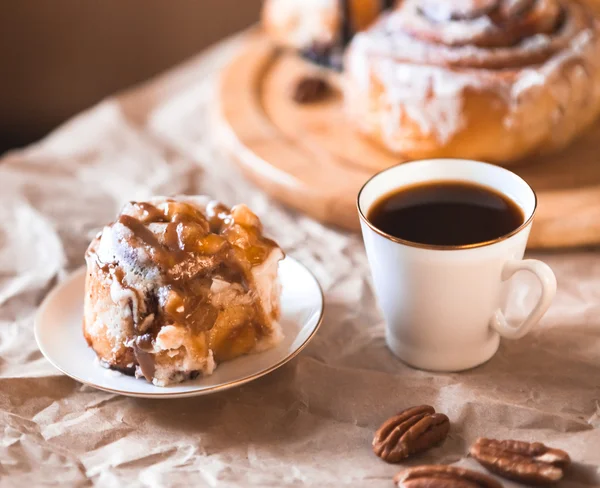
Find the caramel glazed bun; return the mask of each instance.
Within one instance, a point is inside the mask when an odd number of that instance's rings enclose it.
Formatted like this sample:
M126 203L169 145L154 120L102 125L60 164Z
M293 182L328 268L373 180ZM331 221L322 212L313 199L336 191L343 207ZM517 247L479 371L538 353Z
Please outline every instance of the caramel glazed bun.
M340 69L343 50L355 33L363 30L371 24L384 10L392 7L396 0L265 0L261 21L266 31L278 44L299 50L302 55L316 63Z
M126 205L115 222L105 228L91 243L86 254L87 269L83 332L88 343L95 351L102 365L138 377L144 377L158 387L212 373L217 363L272 347L283 338L278 322L280 287L277 276L278 263L285 255L274 242L264 237L259 219L243 204L230 209L206 197L157 198L142 203L132 202Z
M564 147L596 120L600 112L600 22L583 2L571 0L405 0L397 9L382 18L368 30L356 36L347 51L345 89L345 102L351 118L363 132L392 151L408 158L452 157L479 159L503 163Z

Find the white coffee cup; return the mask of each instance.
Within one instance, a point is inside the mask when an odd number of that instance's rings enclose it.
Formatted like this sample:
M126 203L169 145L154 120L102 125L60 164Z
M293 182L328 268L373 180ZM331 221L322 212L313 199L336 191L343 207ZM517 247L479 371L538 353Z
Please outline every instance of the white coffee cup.
M556 279L551 269L541 261L523 258L537 204L535 192L521 177L501 167L475 161L452 159L434 159L400 164L379 173L366 182L358 195L357 203L364 240L377 295L386 323L386 338L389 348L403 361L416 368L435 371L458 371L474 367L488 361L498 349L500 338L517 339L525 336L547 311L556 292ZM490 188L514 201L522 210L525 217L523 224L510 233L492 241L463 246L433 246L409 242L389 235L376 228L368 219L369 210L380 198L398 189L415 184L448 180L470 182ZM534 309L522 323L517 325L508 324L504 314L510 285L510 278L520 269L536 274L543 289L540 298Z

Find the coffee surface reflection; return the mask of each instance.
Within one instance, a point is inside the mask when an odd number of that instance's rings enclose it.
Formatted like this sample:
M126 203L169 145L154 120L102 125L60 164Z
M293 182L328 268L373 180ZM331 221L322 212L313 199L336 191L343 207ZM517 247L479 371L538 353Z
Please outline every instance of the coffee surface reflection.
M403 240L426 245L441 246L463 246L492 241L511 233L523 224L525 218L522 209L511 199L489 188L468 182L456 181L436 181L400 188L378 199L370 208L367 217L374 226L385 233Z

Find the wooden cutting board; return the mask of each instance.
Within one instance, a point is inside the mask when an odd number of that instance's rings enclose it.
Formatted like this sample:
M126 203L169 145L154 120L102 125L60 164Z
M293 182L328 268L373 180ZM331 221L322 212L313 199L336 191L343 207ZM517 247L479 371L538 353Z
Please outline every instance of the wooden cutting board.
M251 36L242 51L222 73L219 92L220 116L219 122L224 145L252 181L276 199L323 222L354 230L360 228L355 205L357 193L365 181L377 172L402 160L359 135L346 119L336 73L326 73L336 90L327 100L315 104L299 105L293 101L290 94L298 79L316 69L293 54L276 48L261 33ZM539 205L530 240L531 248L557 248L600 244L600 123L562 153L533 160L512 169L532 185L538 195Z

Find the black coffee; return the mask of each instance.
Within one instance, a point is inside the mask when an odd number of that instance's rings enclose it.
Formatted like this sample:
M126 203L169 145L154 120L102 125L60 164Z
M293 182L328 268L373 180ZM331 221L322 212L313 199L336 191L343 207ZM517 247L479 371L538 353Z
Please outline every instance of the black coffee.
M480 243L497 239L517 229L524 221L524 214L515 202L489 188L465 182L442 181L420 184L399 189L382 197L371 207L367 217L373 225L385 233L404 240L427 245L450 246L460 246Z

